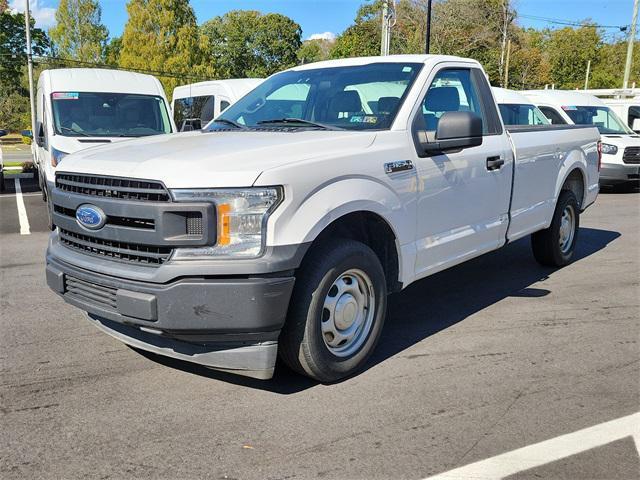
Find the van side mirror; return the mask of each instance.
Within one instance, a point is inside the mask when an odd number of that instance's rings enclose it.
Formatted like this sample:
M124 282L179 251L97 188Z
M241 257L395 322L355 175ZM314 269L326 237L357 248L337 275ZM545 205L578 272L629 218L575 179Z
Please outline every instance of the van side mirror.
M434 137L433 132L423 131L418 131L418 139L421 146L426 153L443 153L481 145L483 140L482 134L483 134L482 120L479 116L472 112L464 111L450 111L443 114L438 121L438 125Z
M33 139L33 132L30 130L23 130L19 133L23 136L28 138Z
M5 136L9 133L6 130L0 129L0 137Z
M38 146L43 146L45 141L45 136L44 127L42 122L37 122L36 126L37 132L36 142Z
M640 118L635 118L632 123L632 130L636 132L640 132Z

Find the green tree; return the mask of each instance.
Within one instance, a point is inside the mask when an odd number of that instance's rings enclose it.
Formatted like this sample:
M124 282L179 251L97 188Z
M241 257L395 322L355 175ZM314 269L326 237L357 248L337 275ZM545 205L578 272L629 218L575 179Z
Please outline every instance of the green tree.
M598 51L598 62L592 67L589 85L591 88L621 88L623 84L624 72L628 42L623 40L611 43L603 44ZM636 41L634 45L632 64L629 81L629 87L635 82L640 87L640 42Z
M353 25L349 26L342 34L337 37L336 41L331 50L330 54L331 58L342 58L362 56L371 56L380 54L381 37L381 16L382 2L377 0L372 3L368 3L364 4L359 8ZM391 52L396 53L393 48L397 38L392 36Z
M60 0L55 16L57 24L48 31L58 56L79 61L100 63L104 62L106 44L108 37L108 30L101 22L101 8L96 0Z
M0 94L17 91L21 94L29 94L19 85L23 67L26 63L25 40L25 16L20 13L13 14L8 9L0 13ZM44 31L34 27L35 21L31 17L31 30L32 50L35 55L43 55L49 50L49 39Z
M234 10L205 22L201 28L208 40L210 48L210 57L217 73L223 77L237 77L266 76L299 63L296 54L301 45L301 27L286 16L272 13L263 15L256 11L246 10Z
M187 0L130 0L127 7L129 17L124 29L119 59L119 67L168 72L172 75L159 76L169 97L176 85L209 77L213 75L211 68L203 62L207 49L206 38L199 31L194 12Z
M113 37L105 47L105 63L112 66L116 66L119 64L119 60L122 47L122 37Z
M9 8L8 1L6 0L0 0L0 13L4 12Z
M312 40L307 40L303 42L297 53L299 63L311 63L328 59L332 47L334 42L330 40L322 39L314 39Z
M551 69L551 77L557 88L568 89L580 88L584 86L584 82L588 61L592 60L592 68L596 68L599 58L599 53L602 41L596 26L586 24L578 28L565 27L561 29L550 31L545 46Z
M11 131L17 131L23 129L30 128L30 113L29 100L28 96L22 95L16 91L11 92L2 92L0 95L0 125L3 129L7 129Z

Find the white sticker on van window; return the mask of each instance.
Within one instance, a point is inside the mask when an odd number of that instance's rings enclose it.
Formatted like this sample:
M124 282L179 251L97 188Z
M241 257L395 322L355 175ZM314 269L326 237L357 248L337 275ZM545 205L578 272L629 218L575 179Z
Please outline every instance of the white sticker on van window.
M402 72L405 73L411 72L413 70L412 67L408 66L404 66L406 67L403 67Z
M54 92L51 97L55 100L77 100L79 97L79 93L77 92Z

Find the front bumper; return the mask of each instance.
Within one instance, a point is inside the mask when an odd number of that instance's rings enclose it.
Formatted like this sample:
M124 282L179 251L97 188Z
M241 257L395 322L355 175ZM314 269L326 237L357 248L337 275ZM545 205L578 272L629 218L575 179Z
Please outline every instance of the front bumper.
M46 277L48 285L67 302L87 312L91 320L98 328L128 344L144 350L256 378L271 378L274 369L277 350L277 338L284 323L295 277L289 275L274 275L213 278L200 276L183 277L161 284L115 277L80 268L60 260L49 253L47 257Z
M600 185L612 185L630 182L640 182L640 165L634 164L623 164L605 163L603 162L601 166L600 177Z

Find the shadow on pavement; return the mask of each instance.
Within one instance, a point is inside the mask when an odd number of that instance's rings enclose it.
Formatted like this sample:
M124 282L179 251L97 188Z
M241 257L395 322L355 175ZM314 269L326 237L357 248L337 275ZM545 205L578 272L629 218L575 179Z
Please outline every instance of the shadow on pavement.
M403 291L389 297L389 308L386 322L380 341L365 370L393 356L432 335L451 326L507 297L540 297L550 294L549 290L529 287L553 274L554 269L541 267L532 256L529 238L524 238L503 248L416 282ZM197 375L284 395L296 393L318 385L315 381L292 372L283 365L278 364L274 378L268 382L214 371L198 365L136 350L146 357L164 365ZM620 236L619 232L587 228L580 228L576 262L581 260L601 250Z
M29 193L36 192L40 191L39 185L35 178L30 177L28 178L20 178L20 184L22 193ZM5 190L0 193L0 196L5 195L12 194L16 194L15 187L15 176L11 175L5 175Z

